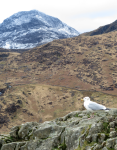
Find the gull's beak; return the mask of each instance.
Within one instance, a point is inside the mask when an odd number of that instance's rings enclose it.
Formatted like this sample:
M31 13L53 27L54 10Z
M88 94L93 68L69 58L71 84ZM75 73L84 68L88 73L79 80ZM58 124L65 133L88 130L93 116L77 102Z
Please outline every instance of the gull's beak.
M82 98L81 101L84 101Z

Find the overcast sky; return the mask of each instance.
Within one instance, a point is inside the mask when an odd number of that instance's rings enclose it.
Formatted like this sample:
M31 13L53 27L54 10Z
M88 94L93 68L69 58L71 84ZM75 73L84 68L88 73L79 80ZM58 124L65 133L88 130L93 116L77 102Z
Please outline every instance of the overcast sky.
M93 30L103 25L105 25L114 22L117 18L117 0L2 0L0 4L0 23L2 23L4 19L5 19L17 12L22 11L27 11L35 9L47 14L58 18L65 23L70 26L74 28L81 33Z

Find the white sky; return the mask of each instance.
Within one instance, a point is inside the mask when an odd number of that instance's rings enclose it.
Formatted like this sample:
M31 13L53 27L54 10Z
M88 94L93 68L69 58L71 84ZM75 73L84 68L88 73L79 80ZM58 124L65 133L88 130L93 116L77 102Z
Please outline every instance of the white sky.
M50 16L56 17L68 25L74 28L80 32L81 33L93 30L103 25L105 25L114 22L117 18L117 0L2 0L0 4L0 23L2 23L4 19L5 19L17 12L22 11L27 11L35 9L47 14L48 15L52 15Z

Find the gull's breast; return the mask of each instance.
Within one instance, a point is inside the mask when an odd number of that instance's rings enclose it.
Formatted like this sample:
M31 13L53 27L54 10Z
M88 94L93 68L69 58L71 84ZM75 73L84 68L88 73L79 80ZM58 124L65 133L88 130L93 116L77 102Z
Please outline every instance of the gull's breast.
M92 111L94 111L88 107L89 103L90 102L84 102L84 106L87 110Z

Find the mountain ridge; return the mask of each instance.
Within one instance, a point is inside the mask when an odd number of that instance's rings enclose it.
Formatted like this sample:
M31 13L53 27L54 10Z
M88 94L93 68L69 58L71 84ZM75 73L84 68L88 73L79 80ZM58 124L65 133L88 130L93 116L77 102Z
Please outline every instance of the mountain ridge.
M81 34L83 35L90 36L103 34L106 33L114 31L117 31L117 20L115 20L115 21L111 23L100 27L92 31Z

